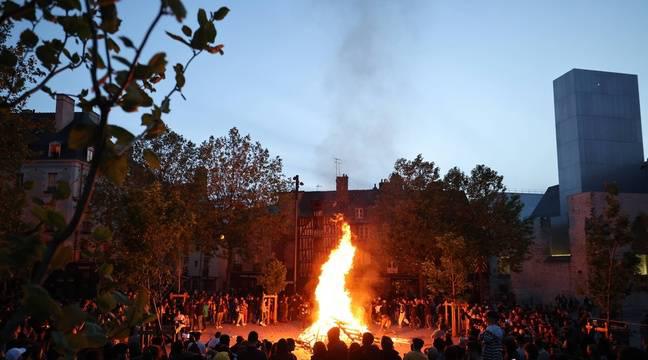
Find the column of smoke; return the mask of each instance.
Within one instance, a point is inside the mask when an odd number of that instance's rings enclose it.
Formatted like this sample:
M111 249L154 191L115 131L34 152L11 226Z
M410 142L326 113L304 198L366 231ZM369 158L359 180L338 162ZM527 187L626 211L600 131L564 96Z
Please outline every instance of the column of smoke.
M320 170L332 169L327 176L329 180L334 169L333 157L342 158L342 170L350 175L356 186L371 186L378 179L388 174L397 156L394 146L394 136L400 122L408 120L399 116L398 105L393 96L400 93L408 81L402 77L408 71L397 66L397 56L410 56L393 50L394 44L407 40L412 31L409 17L416 7L412 1L377 1L362 0L358 1L337 1L327 2L328 6L334 6L337 14L343 19L343 34L339 47L334 51L326 91L331 97L331 108L329 114L332 126L318 149Z
M334 53L326 91L331 97L331 107L330 111L331 125L329 132L318 148L319 157L319 167L326 179L331 179L334 168L333 157L342 158L342 171L349 174L353 187L368 187L391 171L394 161L400 156L393 147L399 122L408 121L399 114L398 104L394 95L401 95L409 79L403 77L407 70L398 67L398 56L416 56L412 54L400 54L391 47L398 42L408 41L415 31L412 27L411 15L422 5L420 1L386 1L360 0L356 1L333 1L324 3L335 8L333 12L347 20L343 36L338 49ZM355 235L352 240L358 246L353 269L347 282L358 314L362 309L357 308L368 305L379 289L384 288L380 276L384 269L380 264L380 252L370 250L366 244L359 244ZM360 265L358 259L367 251L372 259L370 266ZM370 233L369 247L375 247L378 240ZM369 314L365 313L368 325ZM368 306L364 311L372 311Z

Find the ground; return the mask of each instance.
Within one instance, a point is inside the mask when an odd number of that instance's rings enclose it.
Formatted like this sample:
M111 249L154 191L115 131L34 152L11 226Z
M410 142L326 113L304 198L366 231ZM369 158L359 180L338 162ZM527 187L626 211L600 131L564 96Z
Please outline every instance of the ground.
M206 342L217 331L230 335L233 344L237 335L247 338L249 332L253 330L258 332L261 339L267 339L273 342L277 341L281 338L292 338L296 339L302 331L304 329L299 322L292 322L290 323L280 323L273 325L263 327L256 324L248 324L244 326L225 325L222 329L216 329L212 326L208 326L204 332L201 340ZM397 350L402 356L409 351L410 340L415 337L419 337L425 341L426 347L431 344L431 329L410 329L408 326L401 329L394 327L386 333L379 331L378 326L374 325L370 325L370 330L379 342L381 336L386 335L391 337L395 344ZM298 349L295 353L299 359L310 359L310 352L304 349Z

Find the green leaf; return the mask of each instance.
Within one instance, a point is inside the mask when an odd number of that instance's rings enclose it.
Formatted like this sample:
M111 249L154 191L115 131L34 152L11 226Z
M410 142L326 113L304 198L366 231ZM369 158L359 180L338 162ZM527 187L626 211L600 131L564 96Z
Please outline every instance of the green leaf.
M165 98L162 102L160 108L163 113L169 113L170 111L170 100L169 98Z
M58 64L57 55L60 49L57 43L53 40L51 41L46 41L41 45L36 48L36 57L40 60L44 67L51 69L54 65ZM59 42L61 40L55 39L55 40ZM62 43L60 43L61 47L62 49Z
M112 293L108 292L103 292L96 298L96 302L98 306L101 311L106 313L111 311L117 306L117 302L115 298Z
M183 68L183 64L178 63L174 66L175 74L176 72L175 78L176 82L176 86L180 89L185 85L185 80Z
M20 42L25 45L31 48L35 47L38 42L39 38L38 37L32 30L28 29L26 29L21 33L20 38Z
M93 124L83 123L77 123L71 128L68 138L68 145L70 149L77 150L85 148L93 142L96 134L97 126Z
M160 164L159 160L157 156L153 151L149 149L145 149L143 153L144 160L145 160L149 167L154 169L158 169L160 168Z
M128 112L132 112L137 111L140 106L144 107L148 107L152 106L153 102L149 95L144 91L134 82L129 85L124 96L120 100L120 105L124 111Z
M105 277L110 276L113 272L114 268L112 264L106 263L104 263L99 267L98 272L100 276Z
M40 321L59 318L61 314L61 309L58 303L52 299L49 293L41 286L33 284L23 286L23 305L27 314L31 315L35 320Z
M66 224L64 216L59 212L55 210L49 209L47 211L46 225L47 224L53 227L59 231L65 228Z
M177 21L180 22L186 17L186 10L181 0L167 0L167 3L173 13L176 17Z
M36 197L32 197L32 203L42 206L44 205L44 201L40 198Z
M182 29L183 34L189 37L192 35L192 29L189 27L183 24Z
M188 46L191 46L189 42L180 36L166 31L166 34L173 39L182 43Z
M222 20L226 17L230 10L226 7L222 7L214 14L214 18L216 21L220 21Z
M197 18L198 22L201 27L208 22L208 19L206 13L204 9L200 8L197 13Z
M119 53L121 49L120 48L118 44L111 38L106 38L106 40L109 50Z
M86 313L76 304L70 304L63 307L61 315L57 322L57 329L58 329L64 332L69 332L75 327L79 325L85 321L88 317Z
M123 43L126 47L134 49L135 47L133 43L128 37L124 36L120 36L119 38Z
M73 261L73 250L71 246L59 246L54 254L50 264L50 269L55 270L64 269L67 264Z
M102 21L101 28L107 32L112 34L116 33L119 29L121 22L117 15L117 10L116 6L114 2L104 2L100 9Z
M90 38L92 34L91 30L91 26L88 20L85 16L80 15L78 16L60 16L57 20L67 34L74 35L78 37L83 40L86 40Z
M105 91L109 93L112 96L116 96L119 92L121 89L120 87L112 83L105 83L103 87Z
M107 340L106 334L103 328L99 325L95 323L91 322L86 322L85 325L83 334L86 338L86 342L89 348L98 348L103 346L106 344Z
M108 228L104 226L97 226L93 231L92 235L94 239L101 242L109 240L112 238L112 233L109 228Z
M71 191L70 187L67 181L59 181L58 180L56 189L53 195L54 199L57 200L64 200L70 197Z
M166 56L167 55L163 52L159 52L152 56L148 63L148 67L149 67L151 72L155 73L162 74L165 72L165 67L167 63Z
M122 146L130 144L134 140L135 136L131 132L124 128L120 126L114 125L108 125L108 131L111 137L117 138L116 144Z
M121 156L117 156L112 149L106 149L105 155L101 163L100 169L103 175L105 176L113 182L118 185L122 184L126 176L128 168L128 154L122 154Z

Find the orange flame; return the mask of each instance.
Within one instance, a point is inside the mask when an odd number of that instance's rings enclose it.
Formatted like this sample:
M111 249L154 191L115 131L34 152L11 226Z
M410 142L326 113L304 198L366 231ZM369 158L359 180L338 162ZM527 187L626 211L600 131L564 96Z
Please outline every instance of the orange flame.
M352 268L356 248L351 242L351 230L349 224L344 222L342 226L342 236L338 246L332 250L326 263L322 265L318 284L316 288L315 295L318 306L318 313L317 320L309 327L300 334L299 339L312 344L316 341L324 339L328 330L333 327L341 327L341 339L345 341L358 340L349 338L368 330L366 326L360 317L354 316L352 309L352 300L346 285L345 278Z

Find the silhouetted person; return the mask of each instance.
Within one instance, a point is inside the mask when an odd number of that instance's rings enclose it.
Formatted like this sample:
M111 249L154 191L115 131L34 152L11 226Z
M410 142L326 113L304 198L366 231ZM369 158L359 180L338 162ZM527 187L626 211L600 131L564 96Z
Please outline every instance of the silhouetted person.
M272 356L271 354L270 360L294 360L294 355L293 355L289 352L289 348L288 344L286 340L282 338L276 343L276 347L273 351Z
M244 342L241 346L238 353L238 360L267 360L267 357L264 351L260 350L261 344L258 338L258 333L255 331L250 331L248 335L247 342Z
M351 360L361 360L360 346L361 345L356 342L352 342L349 347L348 359Z
M311 360L326 360L327 358L327 351L326 346L323 342L319 341L318 341L314 344L313 349L313 355L311 356Z
M398 352L394 349L394 345L392 340L390 337L386 336L382 336L381 340L382 356L382 360L401 360L401 358Z
M405 355L403 359L404 360L427 360L427 355L423 354L422 350L424 343L423 339L417 338L413 338L412 341L410 348L411 348L411 351L406 354Z
M348 355L348 349L346 344L340 340L340 331L338 327L332 327L327 333L328 340L327 353L327 359L334 360L347 359Z
M369 332L365 332L362 337L362 344L360 348L360 354L362 360L367 360L380 359L382 358L382 354L379 348L374 343L374 336Z

